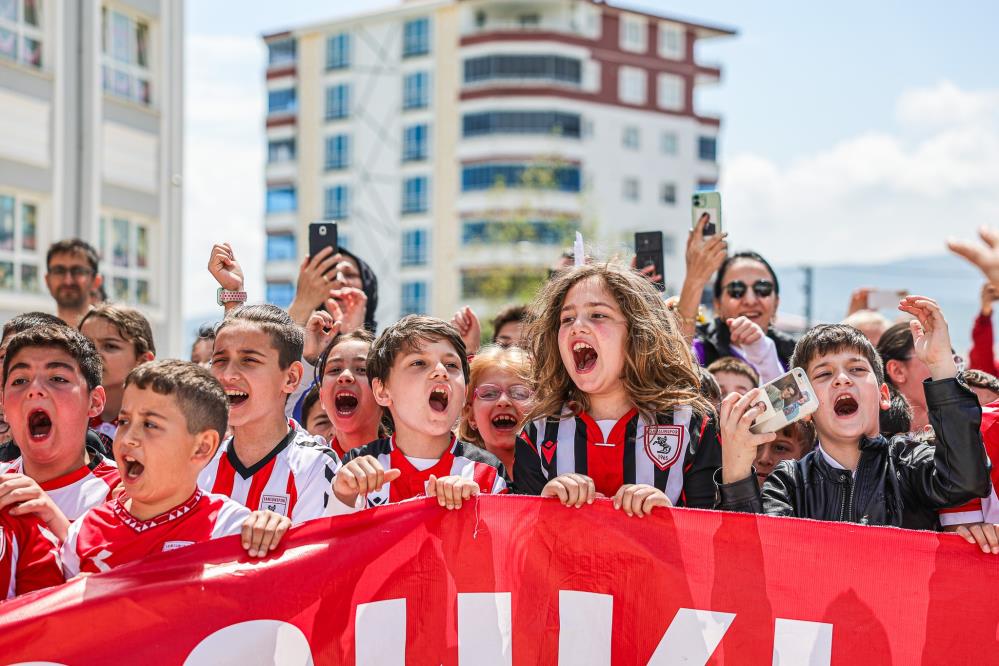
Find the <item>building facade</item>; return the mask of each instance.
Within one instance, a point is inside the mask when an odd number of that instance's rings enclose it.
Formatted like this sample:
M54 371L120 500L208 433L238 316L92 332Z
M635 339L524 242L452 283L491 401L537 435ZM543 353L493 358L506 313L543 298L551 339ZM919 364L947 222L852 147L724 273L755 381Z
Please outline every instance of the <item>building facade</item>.
M181 242L183 3L170 0L0 0L0 322L20 312L35 310L54 312L55 305L44 284L46 249L55 240L79 236L98 248L108 299L138 307L150 318L160 353L179 353L181 344L181 290L179 285Z
M717 146L720 118L698 114L693 105L696 87L719 81L721 69L695 61L695 46L700 40L732 35L733 31L625 9L591 0L410 0L394 8L264 36L268 49L266 130L268 146L266 215L268 299L283 306L292 300L298 264L307 252L309 222L337 219L342 244L368 261L380 277L379 320L385 322L414 311L449 317L460 305L471 304L481 315L530 294L579 229L598 254L630 256L635 231L664 231L668 285L677 288L683 279L683 246L690 223L690 197L695 190L713 188L718 180Z

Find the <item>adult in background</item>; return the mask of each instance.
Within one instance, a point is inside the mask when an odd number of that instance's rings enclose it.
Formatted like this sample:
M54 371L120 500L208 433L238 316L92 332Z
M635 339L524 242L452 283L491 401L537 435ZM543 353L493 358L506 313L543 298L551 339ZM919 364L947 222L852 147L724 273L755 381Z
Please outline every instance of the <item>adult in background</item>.
M723 356L734 356L750 363L760 375L761 384L770 381L786 371L796 342L792 337L773 328L779 302L779 284L775 273L769 263L758 253L746 251L727 256L726 234L703 235L703 219L692 230L688 239L686 255L686 275L675 311L685 335L693 338L693 348L700 365L707 366ZM698 324L696 318L701 296L713 273L715 277L713 291L714 321Z
M333 253L332 248L323 248L313 257L306 257L300 268L295 297L287 311L295 322L304 326L312 312L324 307L333 314L335 309L327 302L331 300L342 310L343 317L340 333L348 333L362 326L372 333L376 332L375 314L378 302L378 283L374 272L366 262L343 248L339 248L337 253Z
M52 244L48 250L46 261L47 270L45 278L46 284L57 305L57 316L70 327L77 328L80 322L92 306L92 294L101 291L102 277L99 273L99 258L97 252L91 245L80 239L66 239Z

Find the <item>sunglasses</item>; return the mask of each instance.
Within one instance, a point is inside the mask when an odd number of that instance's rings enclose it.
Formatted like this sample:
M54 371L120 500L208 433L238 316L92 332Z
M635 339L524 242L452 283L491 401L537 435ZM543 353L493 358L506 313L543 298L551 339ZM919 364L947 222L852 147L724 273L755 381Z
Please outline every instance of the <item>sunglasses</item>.
M476 388L473 393L473 396L487 402L493 402L498 400L505 393L513 402L525 402L531 399L533 392L527 387L523 385L514 385L505 390L499 386L491 384L485 384Z
M736 299L742 298L747 292L747 287L746 283L740 280L735 280L725 285L724 288L729 297ZM774 282L760 279L756 281L752 286L753 291L757 297L762 298L770 296L774 293Z

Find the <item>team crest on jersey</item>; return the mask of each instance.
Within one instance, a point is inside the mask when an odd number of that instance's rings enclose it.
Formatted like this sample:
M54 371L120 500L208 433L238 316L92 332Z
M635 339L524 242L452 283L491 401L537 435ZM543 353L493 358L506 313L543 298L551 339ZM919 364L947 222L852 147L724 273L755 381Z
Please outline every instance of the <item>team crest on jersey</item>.
M283 516L288 516L288 505L289 499L288 495L264 495L261 497L260 510L268 510Z
M657 426L646 426L644 435L645 443L645 450L648 456L659 469L664 471L671 467L679 458L683 450L684 436L684 427L679 425L655 425Z

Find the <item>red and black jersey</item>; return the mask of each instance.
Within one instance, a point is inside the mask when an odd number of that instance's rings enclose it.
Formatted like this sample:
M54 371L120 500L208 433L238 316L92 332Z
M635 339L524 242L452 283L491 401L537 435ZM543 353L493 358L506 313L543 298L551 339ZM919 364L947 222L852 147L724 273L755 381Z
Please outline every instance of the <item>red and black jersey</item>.
M539 494L547 482L562 474L579 473L593 478L598 492L610 497L624 484L648 484L662 490L674 505L712 509L715 499L714 473L721 465L721 450L713 420L693 414L689 407L679 407L670 414L657 414L654 423L648 423L634 409L613 424L606 436L598 423L587 413L567 414L561 419L542 419L529 424L517 442L514 467L515 493Z
M977 522L999 523L999 496L996 491L999 484L999 402L994 402L982 407L982 418L980 430L987 455L992 464L990 472L992 484L989 495L983 498L977 498L964 505L939 510L938 514L942 526L951 526Z
M59 558L59 540L35 515L12 516L6 508L0 512L0 587L3 591L0 599L9 599L21 594L61 584L64 580Z

